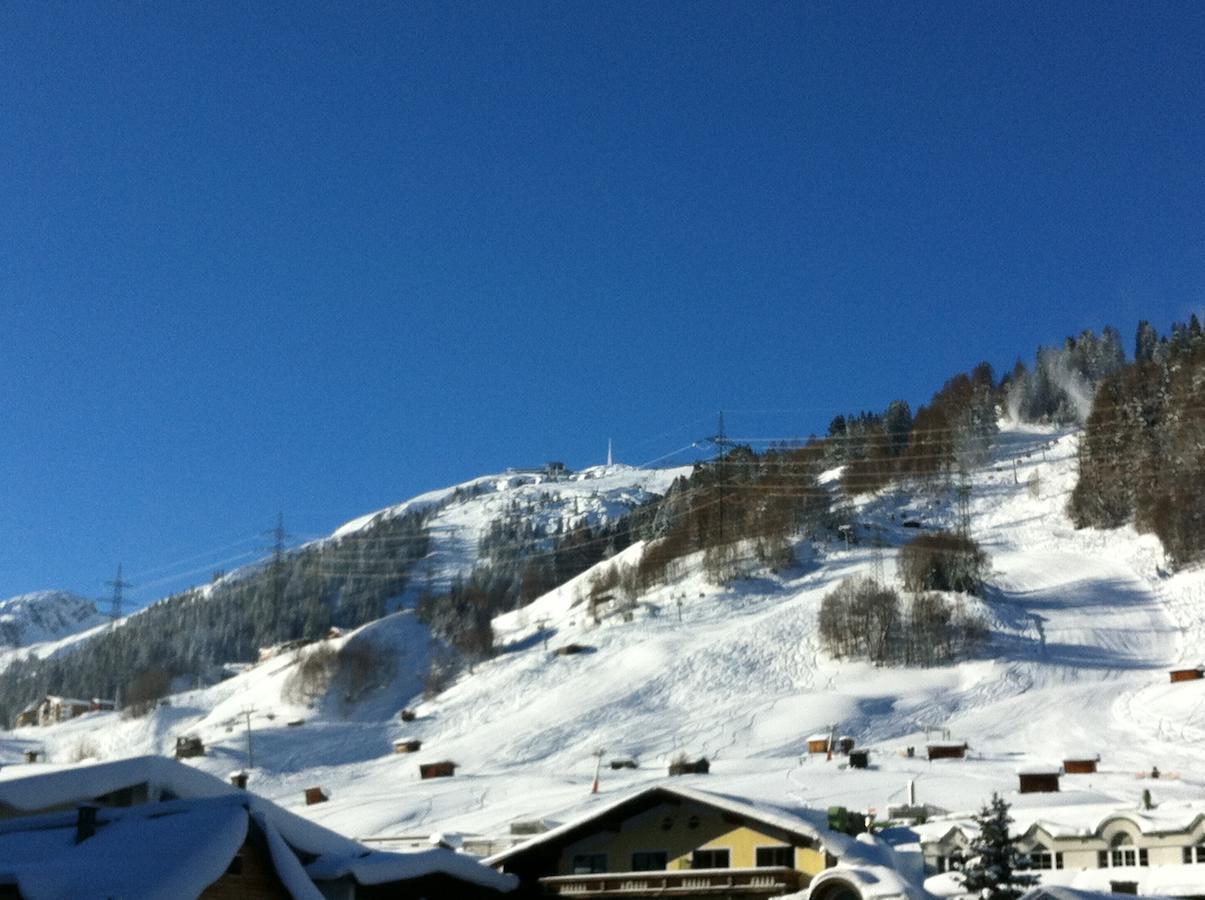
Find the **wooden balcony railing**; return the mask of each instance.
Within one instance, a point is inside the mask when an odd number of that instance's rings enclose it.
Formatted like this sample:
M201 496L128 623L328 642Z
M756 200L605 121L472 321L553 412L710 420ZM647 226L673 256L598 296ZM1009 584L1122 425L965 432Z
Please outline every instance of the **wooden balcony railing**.
M799 890L808 881L799 871L785 867L766 867L743 869L710 869L588 874L543 877L539 880L545 895L579 898L639 897L674 897L689 898L715 896L770 897Z

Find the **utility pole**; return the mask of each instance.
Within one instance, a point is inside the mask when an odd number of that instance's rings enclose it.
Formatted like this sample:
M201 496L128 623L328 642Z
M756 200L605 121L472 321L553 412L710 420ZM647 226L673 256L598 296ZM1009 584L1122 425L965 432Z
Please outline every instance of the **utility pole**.
M123 592L125 588L133 587L133 585L123 579L123 564L119 562L115 578L105 584L113 588L110 610L110 617L114 625L123 616Z
M591 792L593 794L598 794L600 791L600 775L602 759L605 753L605 748L600 748L593 754L596 758L596 767Z
M248 772L252 769L253 765L252 731L251 726L251 714L255 711L251 708L245 708L240 712L245 718L246 740L246 754L247 760L246 767Z

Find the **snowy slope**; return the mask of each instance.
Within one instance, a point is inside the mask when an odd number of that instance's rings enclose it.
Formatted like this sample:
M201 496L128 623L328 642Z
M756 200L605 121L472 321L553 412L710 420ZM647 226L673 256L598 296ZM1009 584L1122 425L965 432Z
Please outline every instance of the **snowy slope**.
M1069 749L1102 754L1101 772L1065 787L1062 800L1132 805L1148 782L1140 776L1156 764L1166 774L1154 788L1158 799L1197 799L1205 786L1195 742L1205 735L1205 681L1168 685L1167 666L1200 663L1205 635L1205 571L1166 575L1158 542L1131 530L1075 531L1062 510L1075 479L1076 434L1016 426L1002 432L991 460L972 474L971 529L992 556L991 588L981 608L993 626L989 643L975 659L932 669L885 668L826 657L817 640L816 617L822 597L845 576L871 572L874 554L867 546L799 545L800 566L777 575L755 570L726 587L706 584L698 570L642 598L631 622L617 616L592 626L572 583L494 622L505 650L428 702L419 693L423 635L406 612L370 625L345 640L379 640L403 655L396 680L354 705L326 695L311 708L288 699L286 685L297 655L269 661L219 685L173 697L172 706L138 721L103 713L50 729L26 729L4 736L0 753L6 761L34 743L62 762L91 751L107 757L168 750L178 733L199 733L210 750L194 764L220 775L244 761L243 710L253 709L254 787L284 806L358 837L415 835L442 828L497 836L517 818L564 819L623 791L661 780L666 762L679 751L712 759L712 775L691 777L702 786L758 799L882 809L903 799L906 782L914 779L921 800L952 811L973 808L992 792L1013 790L1017 766L1060 761ZM515 491L562 491L561 515L605 515L612 498L603 475L547 485L491 479L475 498L434 497L441 534L430 566L433 579L470 564L489 509ZM856 507L856 521L883 527L885 572L893 576L895 548L915 534L901 523L915 517L927 527L953 526L955 501L949 485L926 484L891 490ZM835 726L872 749L872 769L858 772L804 753L806 735ZM944 734L970 742L972 759L930 763L921 758L926 738ZM639 769L604 773L602 796L589 795L597 750L605 758L633 756ZM416 763L451 758L461 766L455 778L419 782ZM416 755L393 755L390 742L404 735L424 741ZM315 784L328 789L331 802L303 807L302 790ZM590 648L579 655L556 657L552 651L572 641ZM667 475L650 474L643 490L665 489ZM420 719L402 724L395 712L416 705Z
M337 539L352 534L381 519L425 509L433 511L428 524L432 545L429 555L413 570L410 581L413 590L445 591L456 576L467 576L480 561L479 542L493 521L519 514L550 541L555 534L582 525L597 526L618 520L635 508L666 492L677 477L690 475L690 467L644 469L617 464L590 468L558 477L538 472L514 472L480 477L456 486L427 493L395 506L353 520L338 528L330 537Z

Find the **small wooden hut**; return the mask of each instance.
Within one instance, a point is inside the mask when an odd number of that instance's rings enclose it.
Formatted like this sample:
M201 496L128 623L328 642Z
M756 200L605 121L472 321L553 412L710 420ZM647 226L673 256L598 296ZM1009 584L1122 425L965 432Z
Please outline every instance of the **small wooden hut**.
M609 765L612 770L630 769L634 769L638 768L637 762L633 759L629 758L617 758L609 761Z
M1023 794L1032 793L1058 792L1061 771L1058 767L1038 766L1018 770L1019 784L1019 792Z
M574 655L588 652L591 648L585 645L574 643L570 643L557 648L554 653L558 656L563 656Z
M329 801L329 795L320 787L311 787L306 789L304 794L306 805L313 805L324 802Z
M853 737L846 735L842 735L837 740L837 748L840 753L848 755L854 748L857 743Z
M408 708L404 708L400 713L400 719L404 722L412 722L417 718L417 714L415 710Z
M927 754L929 760L942 759L964 759L968 748L966 742L956 741L942 741L927 744Z
M419 768L420 772L420 779L426 780L443 777L450 777L454 776L457 766L454 762L445 760L431 763L420 764Z
M205 749L203 741L198 736L181 736L177 738L175 750L175 757L178 759L190 758L205 755Z
M420 739L400 739L393 742L394 754L406 754L416 752L421 749L422 743Z
M1082 754L1068 756L1063 762L1063 772L1068 775L1075 774L1091 774L1096 773L1099 760L1099 755L1094 756Z
M1174 669L1170 671L1170 682L1173 683L1195 680L1199 680L1205 677L1205 670L1201 667L1190 668Z
M830 746L830 739L831 737L829 733L819 733L807 737L807 748L809 753L828 753Z
M869 765L870 750L866 749L854 749L849 752L849 767L853 769L867 769Z
M668 774L671 776L677 776L689 774L708 774L710 766L708 759L704 756L696 760L679 759L671 762L668 768Z

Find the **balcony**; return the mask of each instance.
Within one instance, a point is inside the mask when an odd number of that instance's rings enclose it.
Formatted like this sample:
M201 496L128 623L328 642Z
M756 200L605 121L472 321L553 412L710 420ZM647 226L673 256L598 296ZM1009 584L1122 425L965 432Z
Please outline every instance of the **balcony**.
M711 897L772 897L801 889L809 880L798 871L787 867L767 867L763 868L650 871L646 872L606 873L543 877L539 879L544 895L583 898L625 897L630 898L657 897L702 898Z

